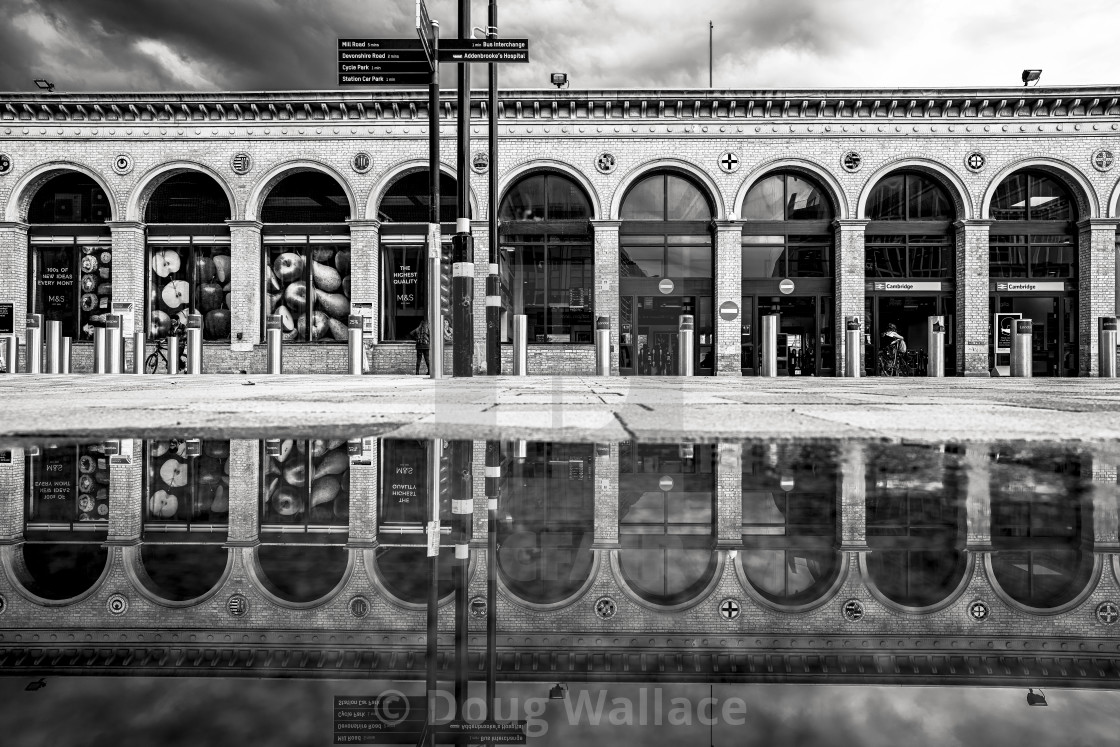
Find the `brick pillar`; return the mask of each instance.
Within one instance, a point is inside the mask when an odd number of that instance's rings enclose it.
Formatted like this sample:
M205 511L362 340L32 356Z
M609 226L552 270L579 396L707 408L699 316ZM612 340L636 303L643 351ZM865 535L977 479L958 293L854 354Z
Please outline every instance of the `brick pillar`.
M488 220L476 220L471 222L471 231L474 238L474 248L473 325L474 342L473 349L473 370L476 375L485 375L487 359L486 354L486 283L489 272L489 254L490 240Z
M619 229L622 221L612 220L593 220L594 262L594 317L608 316L610 320L611 358L611 374L618 376L619 314Z
M261 288L264 257L261 236L262 223L255 221L244 221L232 220L227 222L230 231L231 251L231 350L237 352L252 352L254 345L262 343L262 292Z
M967 534L966 547L971 551L986 552L991 550L990 462L987 448L980 446L967 446L963 462L965 473L965 493Z
M377 529L379 489L378 470L378 451L375 447L370 465L351 463L349 469L349 537L348 546L362 548L375 548L377 544Z
M134 221L110 221L105 223L111 229L112 251L112 302L132 302L138 330L146 331L145 319L147 310L145 272L145 224ZM132 360L136 353L133 349L133 340L131 336L126 336L123 342L125 350L126 370L131 370Z
M0 222L0 302L13 304L13 332L22 340L25 334L28 292L29 288L30 257L28 237L28 225L23 223Z
M260 441L239 439L230 441L229 476L229 490L228 497L229 505L228 546L253 546L259 543L260 527Z
M593 549L600 550L619 549L619 443L610 443L608 449L603 449L602 445L596 444L594 468L594 530Z
M17 543L22 539L24 526L25 488L25 453L23 448L13 448L6 450L10 455L10 464L0 464L0 545Z
M955 271L956 300L955 305L955 344L956 354L955 371L959 374L968 377L989 377L989 229L992 222L987 219L956 222Z
M865 279L865 231L869 220L835 220L836 231L835 272L834 328L836 359L836 376L843 376L847 373L845 369L845 353L846 347L845 322L847 316L857 316L861 322L861 328L866 330L868 320L864 319ZM860 356L861 362L863 353L861 345Z
M129 464L115 463L110 459L109 510L107 544L127 545L139 543L141 537L144 505L143 480L145 469L143 439L127 439L120 441L120 454L132 457ZM114 255L114 266L117 261Z
M1120 219L1091 219L1078 223L1078 275L1077 279L1079 328L1079 363L1078 370L1080 376L1098 376L1098 318L1102 316L1116 316L1116 234Z
M737 221L717 221L716 228L715 265L713 310L714 314L716 353L715 375L720 376L741 376L741 308L739 318L728 321L721 320L718 309L724 302L731 301L738 307L742 304L742 260L741 245L742 227ZM698 339L700 332L697 324L696 334Z
M844 444L841 454L840 465L841 476L840 491L840 534L842 551L867 551L866 532L866 446L858 443Z
M742 443L719 443L718 448L716 491L717 514L716 519L716 548L738 549L742 544Z
M1098 552L1120 553L1120 507L1118 503L1117 488L1118 458L1116 454L1093 450L1091 460L1091 468L1093 512L1094 550Z

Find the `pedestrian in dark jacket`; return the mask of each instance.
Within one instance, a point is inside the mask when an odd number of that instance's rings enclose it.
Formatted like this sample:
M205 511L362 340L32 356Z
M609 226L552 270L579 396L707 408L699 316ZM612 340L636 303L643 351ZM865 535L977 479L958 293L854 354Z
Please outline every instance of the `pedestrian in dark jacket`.
M431 329L426 316L417 328L413 330L409 335L415 339L416 349L416 375L420 375L420 365L422 359L426 367L428 376L431 372L431 365L429 356L430 348Z

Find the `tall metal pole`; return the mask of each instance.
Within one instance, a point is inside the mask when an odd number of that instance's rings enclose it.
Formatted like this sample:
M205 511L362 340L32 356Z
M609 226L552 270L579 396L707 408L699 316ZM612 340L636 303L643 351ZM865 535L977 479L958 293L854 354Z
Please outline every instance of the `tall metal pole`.
M489 202L488 206L489 226L489 265L486 285L487 375L501 375L500 334L501 305L499 271L498 196L498 136L497 115L498 63L489 63L488 105L489 121L489 157L488 184ZM488 38L496 39L498 35L497 22L497 0L489 0L488 15Z
M470 232L469 204L470 146L470 63L463 62L458 65L457 178L457 209L456 232L453 243L452 317L453 339L453 376L470 378L473 374L473 279L474 275L473 238ZM460 40L471 37L470 0L458 0L458 32Z
M432 71L429 86L429 197L428 278L428 315L430 332L429 373L431 379L441 379L443 369L443 323L441 301L442 242L440 227L441 216L440 201L440 90L438 57L439 37L439 23L432 20Z
M435 553L432 552L432 538L429 536L428 563L428 584L426 626L426 646L427 670L426 674L427 714L429 732L432 725L436 702L436 691L438 687L437 669L438 647L438 617L439 595L438 585L439 567L439 544L435 545ZM433 439L429 442L428 477L428 491L427 518L429 531L435 530L437 544L439 539L439 491L440 458L442 453L442 439ZM429 744L435 746L434 734L430 734Z
M486 719L493 719L496 712L496 661L497 621L497 512L500 495L501 472L500 449L500 441L487 441L485 461L485 490L488 508L487 589L486 666Z
M473 513L473 483L471 466L473 459L473 441L456 440L451 442L451 456L452 510L454 522L455 546L455 563L453 567L455 594L455 699L457 707L457 718L464 718L464 707L468 696L469 678L468 638L469 632L469 595L468 574L472 517Z
M712 89L713 85L713 24L711 20L709 22L709 87Z

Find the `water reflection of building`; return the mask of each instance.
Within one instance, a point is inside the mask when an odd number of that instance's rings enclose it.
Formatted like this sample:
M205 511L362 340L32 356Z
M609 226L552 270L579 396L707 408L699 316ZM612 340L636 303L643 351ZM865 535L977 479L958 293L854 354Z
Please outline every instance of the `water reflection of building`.
M503 443L498 517L499 677L510 679L602 678L911 680L933 674L977 682L1074 682L1110 686L1117 678L1117 500L1115 456L1085 450L823 444L563 444ZM341 441L186 441L127 442L91 445L15 450L10 464L0 464L1 660L4 667L77 671L268 671L336 676L422 676L425 590L423 508L428 492L428 443L387 440L365 454ZM473 445L474 526L471 596L486 596L484 446ZM444 563L440 597L451 602L451 563ZM472 618L472 646L481 654L483 618ZM98 492L105 489L108 508L98 516Z

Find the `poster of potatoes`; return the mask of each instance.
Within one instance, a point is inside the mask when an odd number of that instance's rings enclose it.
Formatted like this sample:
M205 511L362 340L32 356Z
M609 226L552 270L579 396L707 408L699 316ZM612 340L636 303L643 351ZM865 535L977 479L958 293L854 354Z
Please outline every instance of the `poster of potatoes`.
M265 269L267 294L265 315L280 315L283 340L290 342L346 342L348 317L350 313L350 250L348 245L317 245L309 247L269 246Z
M149 307L152 311L149 332L150 340L157 340L186 327L188 313L194 309L203 315L203 339L207 341L221 341L230 339L231 319L231 260L229 246L195 246L167 247L154 251L151 258L151 286Z

